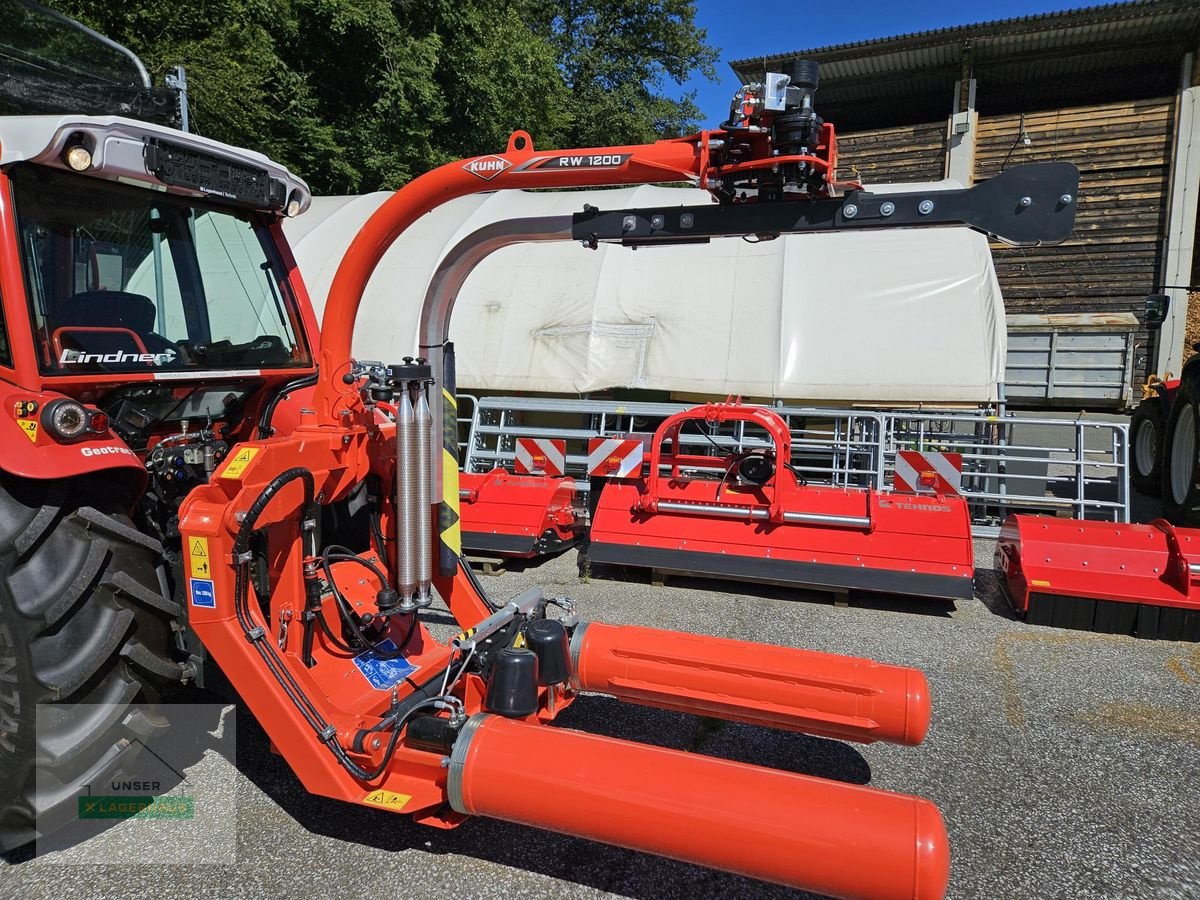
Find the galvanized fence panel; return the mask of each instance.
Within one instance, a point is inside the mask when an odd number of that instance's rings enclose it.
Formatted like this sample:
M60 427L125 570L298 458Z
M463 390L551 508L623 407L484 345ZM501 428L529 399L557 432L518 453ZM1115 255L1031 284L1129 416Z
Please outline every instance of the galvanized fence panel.
M969 502L976 534L994 534L1008 513L1033 512L1128 523L1130 517L1128 424L1122 421L1106 421L1093 418L1010 415L1002 417L980 413L898 412L885 413L886 472L894 472L895 452L900 449L927 450L960 453L963 458L963 494Z
M777 405L771 408L787 421L793 442L790 467L808 483L891 490L897 450L954 452L963 455L963 494L969 504L976 535L994 535L1007 514L1024 511L1129 522L1128 426L1125 422L1066 417L996 416L985 412L836 409ZM692 404L461 395L460 424L470 421L461 456L465 472L485 472L497 466L511 469L518 437L558 438L567 441L566 470L582 491L590 488L586 468L587 442L596 437L639 436L647 440L664 418ZM766 436L745 423L731 423L720 429L696 427L680 436L690 453L713 453L767 446ZM466 417L463 397L468 397L472 413Z
M518 437L558 438L567 441L566 470L586 489L586 460L588 440L599 437L649 436L665 418L691 406L677 403L622 403L610 401L485 397L476 399L471 429L463 454L463 471L485 472L496 466L511 468ZM788 407L774 408L788 423L792 436L792 468L803 478L812 483L865 487L878 483L883 473L880 437L884 430L881 416L873 411ZM698 425L681 435L681 442L691 453L738 450L770 446L767 437L745 423L732 423L719 430L704 430Z

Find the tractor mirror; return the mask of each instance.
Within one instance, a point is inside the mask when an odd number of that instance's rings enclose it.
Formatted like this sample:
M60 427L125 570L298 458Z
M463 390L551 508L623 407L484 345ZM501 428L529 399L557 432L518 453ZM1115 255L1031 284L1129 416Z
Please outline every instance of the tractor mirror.
M1145 304L1145 323L1147 328L1152 330L1160 328L1166 318L1170 304L1170 296L1165 294L1154 294L1146 297Z
M124 289L124 258L120 246L111 243L97 241L90 243L89 264L89 289L94 290L107 290L118 291Z

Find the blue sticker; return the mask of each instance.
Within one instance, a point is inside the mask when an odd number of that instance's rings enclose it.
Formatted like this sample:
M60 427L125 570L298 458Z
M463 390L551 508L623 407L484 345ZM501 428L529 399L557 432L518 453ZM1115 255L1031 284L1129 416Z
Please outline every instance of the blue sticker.
M370 684L377 690L388 690L417 671L421 667L413 665L402 655L391 658L380 658L375 651L369 651L354 658L354 664ZM397 648L390 638L378 645L378 648L390 654L395 652Z
M190 579L192 605L198 607L215 608L215 594L212 580Z

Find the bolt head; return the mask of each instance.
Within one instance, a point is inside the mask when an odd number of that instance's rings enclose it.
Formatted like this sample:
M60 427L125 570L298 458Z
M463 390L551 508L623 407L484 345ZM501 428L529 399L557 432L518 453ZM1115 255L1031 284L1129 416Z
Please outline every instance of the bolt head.
M1032 205L1032 198L1028 196L1024 196L1019 200L1019 205L1023 208L1027 208Z
M880 205L880 212L884 217L890 216L895 212L895 204L890 201L886 201Z
M1064 205L1068 205L1072 203L1074 199L1072 195L1068 193L1062 194L1059 199L1059 202Z
M919 214L924 215L930 214L934 208L934 201L927 199L922 201L919 203L918 210Z
M858 213L858 208L856 204L851 203L845 205L843 208L843 214L845 218L850 219L856 217Z

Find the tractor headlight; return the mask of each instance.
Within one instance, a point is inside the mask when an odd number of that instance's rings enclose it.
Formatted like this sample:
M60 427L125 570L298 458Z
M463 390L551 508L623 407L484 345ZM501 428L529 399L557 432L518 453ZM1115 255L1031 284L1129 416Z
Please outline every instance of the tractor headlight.
M75 132L69 136L61 155L62 160L71 171L84 172L91 168L93 164L93 149L95 145L94 139L83 132Z
M55 439L66 441L74 441L86 436L89 431L91 420L91 415L86 408L76 401L64 398L52 401L43 407L42 426Z
M86 147L80 146L74 146L67 150L65 157L68 166L75 171L81 172L86 170L92 166L92 156L90 152Z

